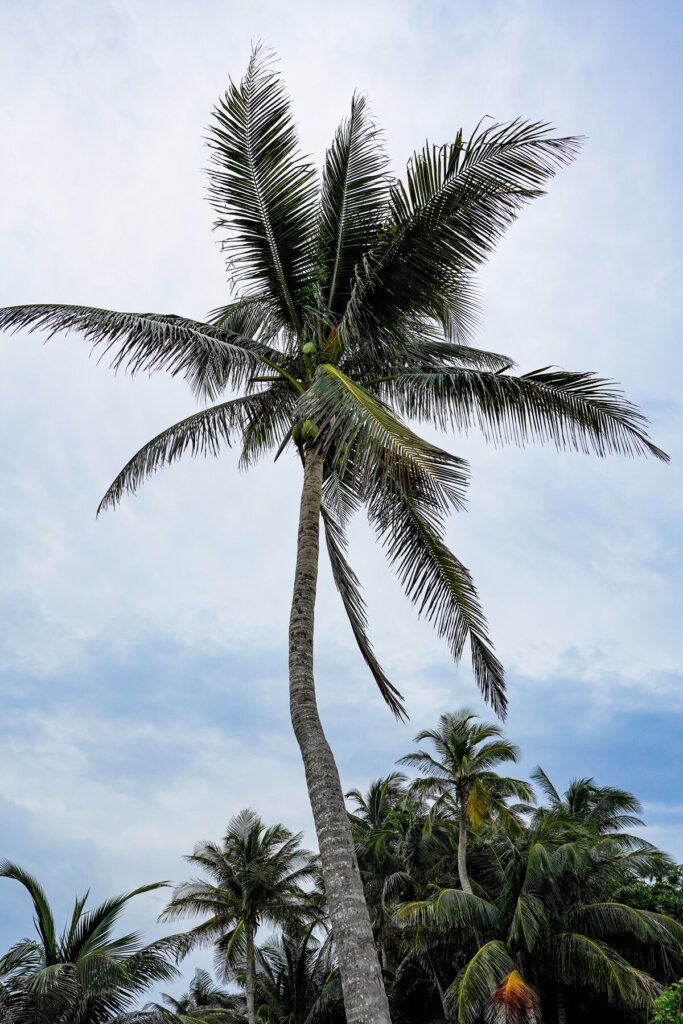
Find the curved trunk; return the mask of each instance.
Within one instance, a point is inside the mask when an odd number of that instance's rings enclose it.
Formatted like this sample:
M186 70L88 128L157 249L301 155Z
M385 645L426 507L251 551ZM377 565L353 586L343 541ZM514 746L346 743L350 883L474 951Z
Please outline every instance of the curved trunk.
M458 873L461 886L464 892L472 893L472 889L467 872L467 821L466 808L462 798L460 804L459 828L458 847Z
M254 938L254 927L250 924L246 924L245 932L246 940L246 968L245 987L247 1016L248 1024L257 1024L255 1005L255 961Z
M338 771L318 714L313 675L313 647L314 613L318 567L320 514L323 473L322 459L313 452L305 457L303 489L301 498L296 565L289 632L290 713L294 730L302 755L319 847L322 870L339 964L347 1024L391 1024L388 1006Z

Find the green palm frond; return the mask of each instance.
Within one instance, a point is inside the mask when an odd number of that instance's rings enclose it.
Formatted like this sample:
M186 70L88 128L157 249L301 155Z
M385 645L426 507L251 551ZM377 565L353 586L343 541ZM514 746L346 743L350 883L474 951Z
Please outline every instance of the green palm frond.
M269 386L266 390L251 396L255 401L245 403L245 418L242 429L242 447L239 463L240 468L247 469L254 465L258 460L275 449L282 450L289 440L295 413L296 394L286 381L277 381Z
M43 947L43 955L47 964L53 963L57 960L58 950L54 919L45 891L37 880L33 876L18 865L8 860L3 860L0 864L0 877L16 880L28 891L33 904L35 915L35 921Z
M555 937L552 947L558 978L568 985L577 985L600 994L612 1005L644 1011L649 1007L651 999L662 989L652 977L632 966L612 948L604 942L578 933L566 932Z
M326 316L332 325L340 319L349 300L356 266L368 250L376 243L389 198L389 180L386 170L387 162L378 131L369 118L365 97L354 94L349 118L341 124L327 153L323 171L319 216L319 257L322 267L323 302Z
M462 890L453 888L444 888L439 890L426 900L414 901L405 904L398 910L398 919L404 922L428 924L446 925L490 933L496 931L500 918L499 912L495 905L480 897Z
M214 111L208 141L212 154L209 197L218 215L217 226L228 233L225 245L230 270L241 285L255 292L266 291L275 301L281 325L300 333L303 319L301 300L303 291L309 285L312 262L311 241L314 220L315 174L313 166L299 156L297 136L287 95L277 72L273 70L273 56L258 46L252 54L246 74L238 85L232 83Z
M95 349L99 349L103 357L110 356L110 366L115 370L124 369L131 373L164 371L184 378L195 393L214 399L227 385L240 389L250 375L263 369L262 357L272 361L281 358L279 353L263 343L218 327L175 315L121 312L91 307L56 304L39 304L0 308L0 330L45 330L48 338L62 332L77 331Z
M376 682L383 698L397 718L405 718L406 714L401 694L386 676L374 653L372 645L367 636L367 616L365 603L361 594L358 578L346 559L347 542L343 527L324 506L322 512L326 542L334 580L341 597L355 638L361 653Z
M589 936L604 937L629 935L639 943L675 947L683 954L683 925L670 917L615 902L604 902L577 907L568 918L568 924L573 928Z
M383 404L334 366L325 364L319 367L311 387L299 400L298 407L300 418L311 421L318 430L317 446L331 462L341 464L341 475L351 479L353 489L361 496L367 495L371 489L377 487L378 476L389 481L403 493L412 493L418 483L424 498L443 511L450 506L462 507L468 478L466 462L425 441L404 424Z
M652 443L646 433L647 419L609 382L589 373L578 373L555 370L538 370L519 377L459 368L446 371L422 373L409 372L383 385L381 392L402 415L433 423L443 429L450 426L465 432L472 427L479 427L487 441L523 445L529 440L554 443L558 450L571 449L603 456L612 453L631 455L649 454L668 462L668 456Z
M382 542L389 561L394 567L408 597L421 615L434 625L439 636L446 640L454 660L459 661L465 645L469 639L475 680L485 700L504 718L506 709L505 684L503 667L496 656L486 630L486 622L471 575L467 569L446 546L436 531L440 524L421 512L413 500L380 492L369 506L369 516Z
M234 434L243 431L251 418L255 417L269 401L267 393L243 397L202 410L165 429L144 445L121 470L107 490L98 507L98 513L119 504L125 493L135 494L142 484L162 466L172 464L188 451L193 456L218 456L224 447L230 447Z
M250 338L258 339L266 343L272 342L279 332L279 325L272 297L267 292L241 297L210 311L207 317L207 323Z
M391 211L382 240L367 256L357 275L355 287L342 323L343 334L370 348L382 342L393 348L390 336L399 337L405 330L406 319L420 315L443 320L444 310L458 301L458 285L489 256L501 236L526 202L542 193L542 187L555 172L574 157L580 140L551 136L546 125L519 121L477 129L467 142L460 131L453 143L441 147L427 146L408 164L405 184L397 184L392 191ZM465 290L463 301L470 307L471 297Z
M529 952L533 951L537 941L542 932L547 926L547 915L541 899L529 893L521 893L517 898L508 933L509 942Z

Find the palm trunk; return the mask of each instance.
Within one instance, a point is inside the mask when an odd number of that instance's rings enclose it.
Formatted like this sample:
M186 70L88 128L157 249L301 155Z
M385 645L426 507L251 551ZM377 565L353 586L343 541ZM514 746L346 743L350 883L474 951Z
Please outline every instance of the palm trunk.
M245 983L247 1016L248 1024L257 1024L255 1005L255 961L254 938L254 928L252 924L246 923L245 931L246 939L246 974Z
M558 993L558 1014L557 1016L558 1024L566 1024L567 1020L566 1001L564 992L560 990Z
M458 850L458 874L462 890L469 893L473 892L469 879L467 871L467 821L466 808L463 800L461 798L460 803Z
M322 870L339 964L347 1024L391 1024L388 1006L339 776L332 752L324 734L317 707L313 670L314 610L318 569L320 513L323 472L322 458L310 452L305 458L303 487L301 499L296 564L289 632L290 712L294 730L302 755L319 846Z

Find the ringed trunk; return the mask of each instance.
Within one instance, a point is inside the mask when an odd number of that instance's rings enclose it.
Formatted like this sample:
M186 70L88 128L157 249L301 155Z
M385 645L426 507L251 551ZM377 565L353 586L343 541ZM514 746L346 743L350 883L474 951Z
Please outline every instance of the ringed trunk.
M461 886L464 892L472 893L472 889L467 872L467 821L466 808L462 798L460 804L459 828L458 847L458 873Z
M558 993L558 1024L566 1024L567 1020L566 1000L564 992L561 989Z
M289 631L289 675L291 720L302 756L318 841L322 870L339 964L347 1024L391 1024L388 1006L338 771L319 717L314 684L313 663L314 611L318 569L320 513L323 475L323 459L313 451L305 455L293 595Z
M245 929L246 937L246 970L245 987L247 1016L248 1024L257 1024L255 1005L255 961L254 938L254 928L252 924L247 924Z

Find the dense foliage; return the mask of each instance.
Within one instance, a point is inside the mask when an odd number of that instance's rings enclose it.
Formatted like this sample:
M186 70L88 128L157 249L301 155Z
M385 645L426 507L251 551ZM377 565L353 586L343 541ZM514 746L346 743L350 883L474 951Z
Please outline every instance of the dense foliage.
M419 769L415 779L395 771L348 795L352 830L394 1024L523 1024L603 1021L681 1023L681 988L674 983L683 970L683 925L676 920L682 870L637 834L642 828L639 803L629 792L579 776L561 793L540 768L531 773L531 782L509 777L504 768L518 759L518 749L494 726L465 711L441 717L436 727L418 734L420 748L400 760ZM32 898L38 938L19 941L0 960L0 1023L5 1024L249 1024L344 1024L342 993L321 878L314 856L301 848L301 838L278 824L269 827L248 809L231 819L221 843L200 842L187 859L198 875L174 889L161 919L200 918L195 926L145 947L137 935L114 936L114 927L128 899L151 888L147 886L86 913L81 899L59 940L46 896L34 878L6 863L2 874L23 884ZM199 944L212 947L218 980L197 969L188 990L142 1005L144 989L174 977L177 967Z

